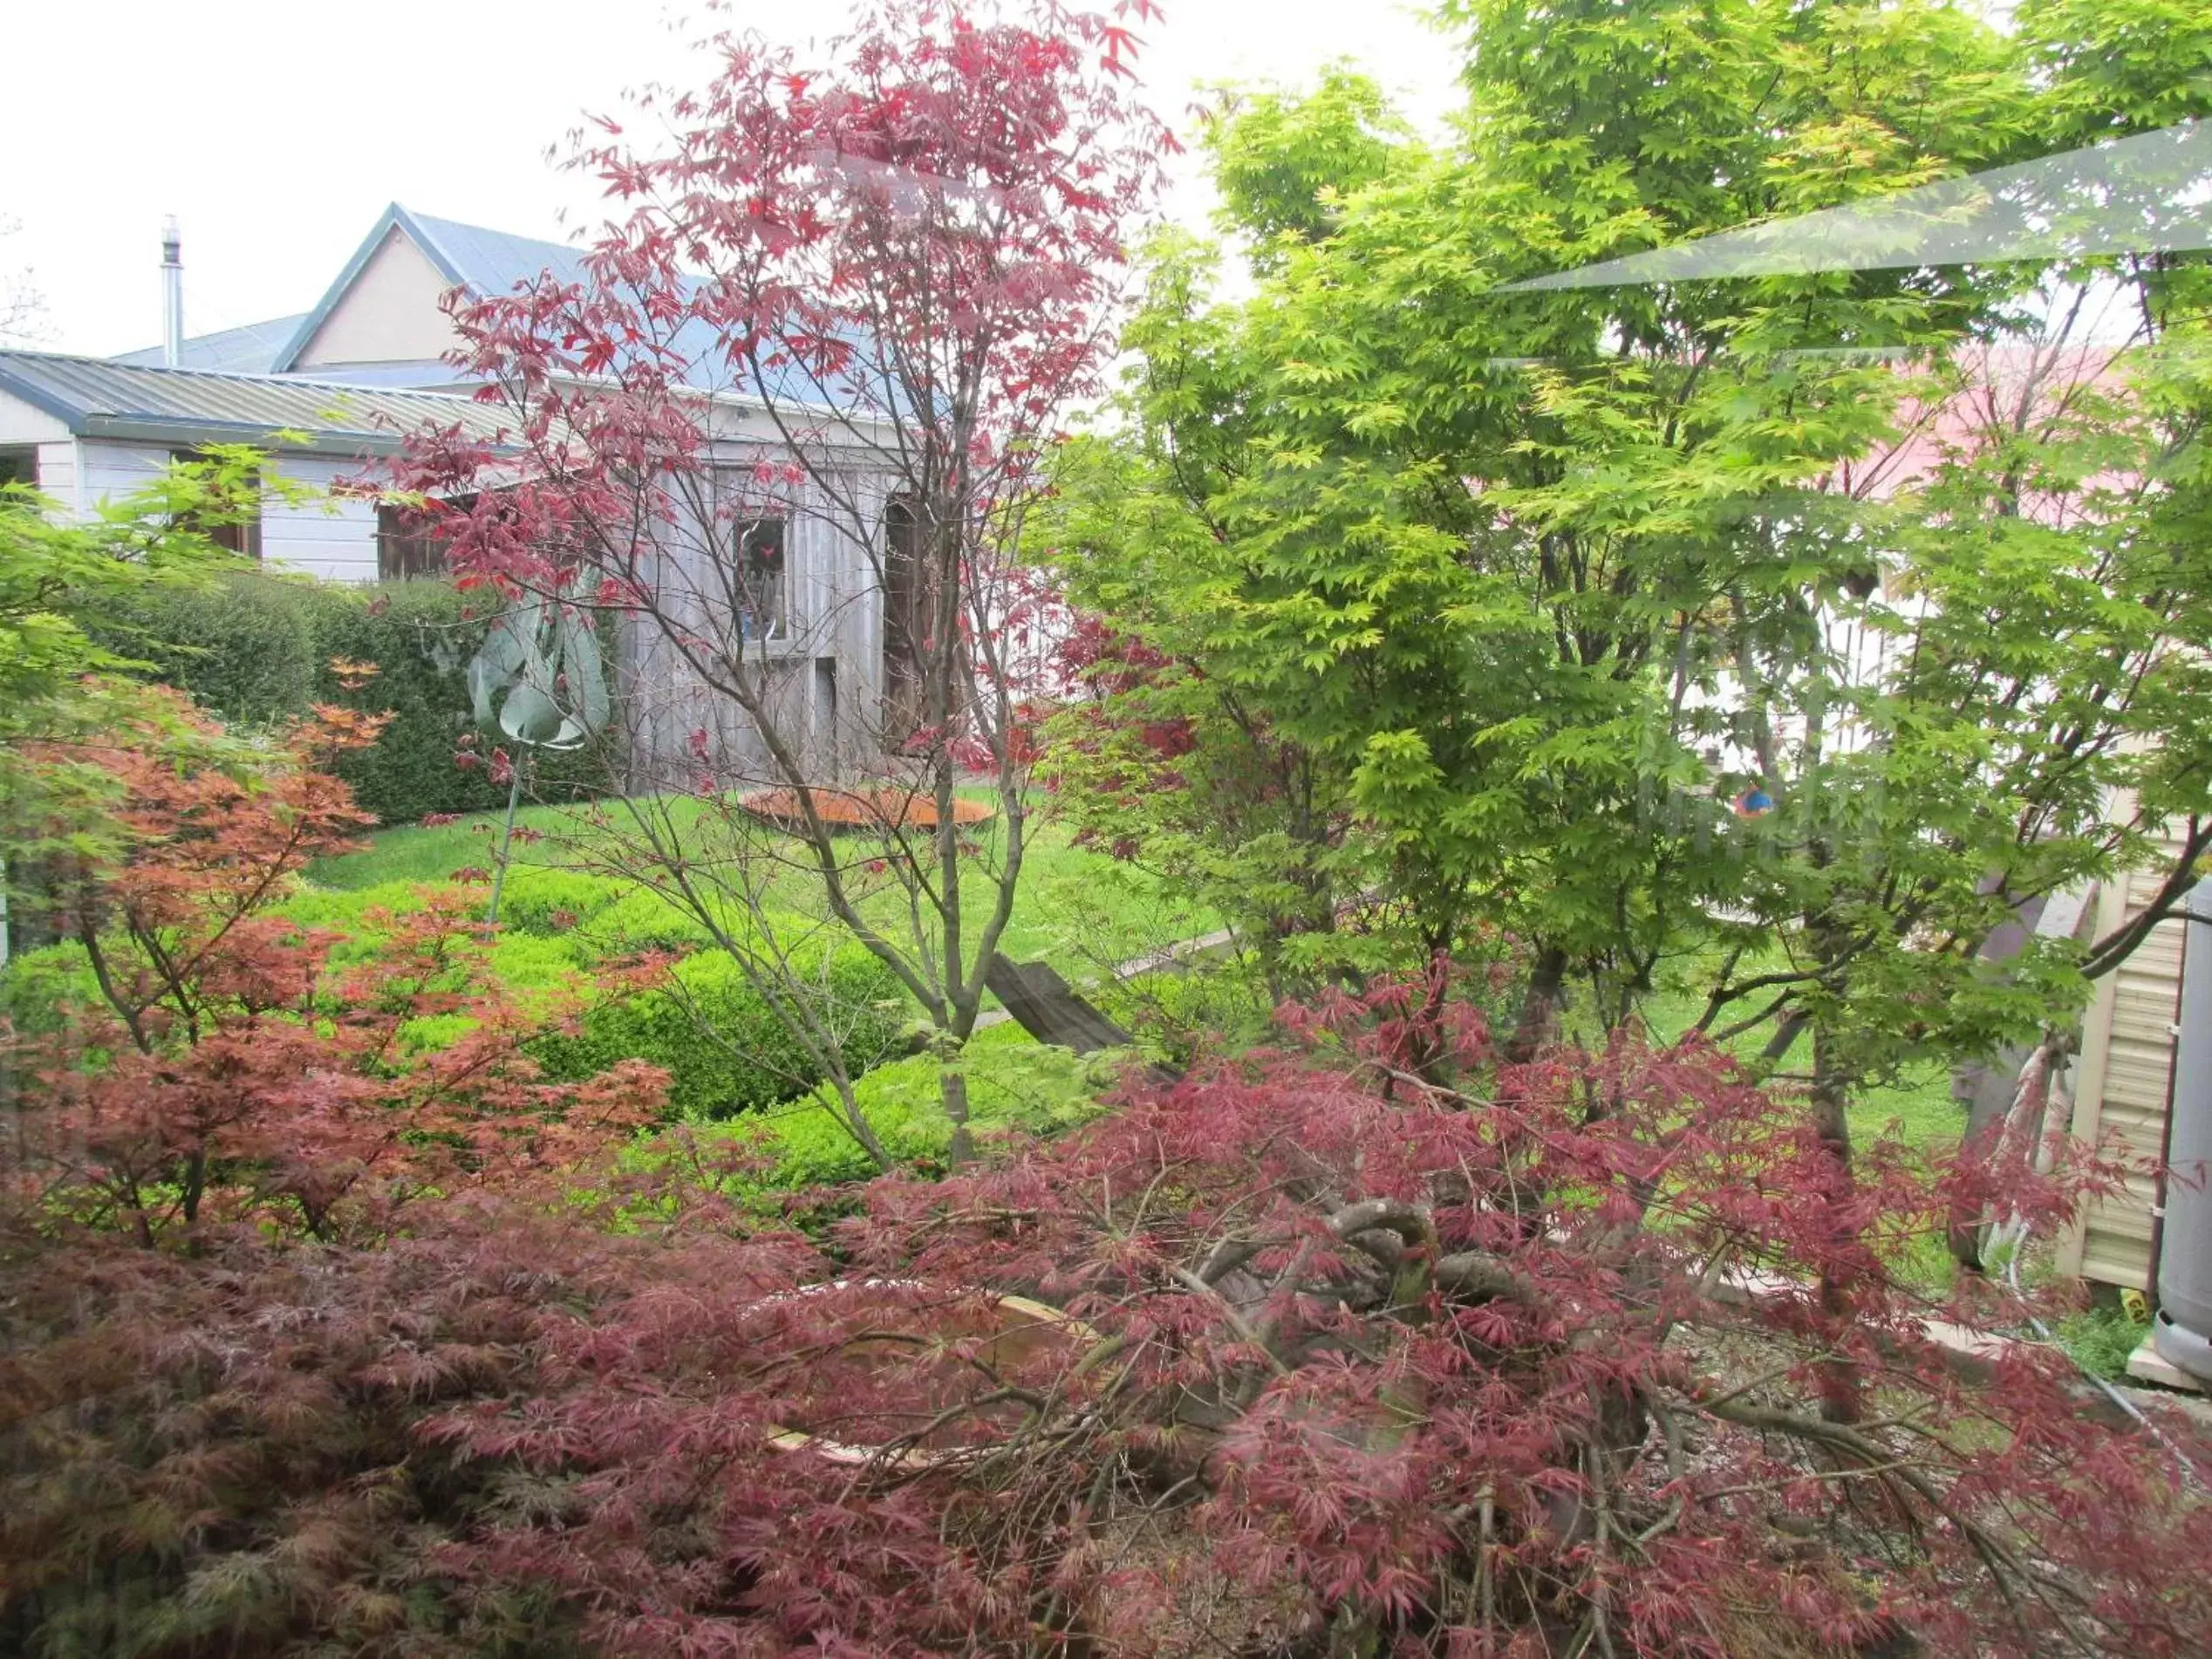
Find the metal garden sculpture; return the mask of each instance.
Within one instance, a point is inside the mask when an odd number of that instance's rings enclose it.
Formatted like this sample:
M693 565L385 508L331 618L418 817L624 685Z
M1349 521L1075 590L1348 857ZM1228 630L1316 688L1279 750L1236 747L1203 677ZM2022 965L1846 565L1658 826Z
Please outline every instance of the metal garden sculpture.
M543 597L518 598L504 611L465 671L477 725L496 728L522 750L569 751L580 748L604 727L611 715L611 700L596 635L577 607ZM519 753L511 769L510 789L487 920L496 921L523 777L523 758Z

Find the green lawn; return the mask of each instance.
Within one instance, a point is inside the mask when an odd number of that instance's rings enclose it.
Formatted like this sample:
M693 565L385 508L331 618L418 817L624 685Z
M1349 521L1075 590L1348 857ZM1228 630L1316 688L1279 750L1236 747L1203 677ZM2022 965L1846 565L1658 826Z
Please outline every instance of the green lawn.
M1068 833L1048 811L1031 821L1017 905L1000 948L1017 960L1045 959L1074 982L1102 977L1112 965L1212 930L1219 924L1211 916L1186 910L1164 898L1155 883L1127 864L1070 843ZM329 893L359 892L395 884L444 882L461 870L490 870L498 842L502 815L487 812L435 827L408 826L375 830L365 850L317 863L307 873L310 888ZM593 833L587 807L530 806L518 813L517 825L540 837L515 845L513 870L577 869L591 865L602 838ZM793 914L817 915L823 909L816 884L795 840L783 849L794 867L781 881ZM877 894L867 907L904 944L900 895L890 891ZM992 895L989 882L971 882L966 897L974 915ZM697 820L694 802L673 802L678 827ZM621 804L610 802L603 809L619 816Z
M1950 1098L1950 1073L1938 1062L1931 1062L1913 1069L1895 1082L1864 1091L1849 1108L1849 1125L1854 1144L1864 1144L1894 1128L1908 1145L1933 1152L1954 1149L1963 1137L1965 1107ZM1663 989L1649 997L1641 1008L1655 1041L1669 1041L1688 1028L1703 1008L1703 998L1684 991ZM1772 1033L1771 1026L1742 1035L1728 1045L1732 1052L1747 1060L1755 1056ZM1810 1035L1800 1037L1781 1064L1785 1070L1809 1065Z
M1001 949L1018 960L1048 960L1072 981L1102 979L1113 964L1212 930L1217 920L1170 902L1153 882L1127 864L1070 843L1066 828L1051 819L1048 805L1032 823L1019 900ZM318 864L309 871L311 886L335 894L401 883L443 881L458 870L491 866L500 815L483 813L435 828L411 827L377 830L367 850ZM1962 1138L1965 1113L1950 1097L1949 1072L1931 1063L1895 1083L1867 1091L1851 1108L1852 1134L1863 1144L1895 1127L1908 1144L1930 1150L1948 1150ZM516 870L569 868L590 862L592 841L584 807L536 806L522 809L517 823L541 837L515 846ZM1664 1041L1688 1027L1703 1003L1689 992L1663 988L1647 1000L1642 1009L1654 1037ZM795 913L817 914L821 906L809 874L795 867L784 880ZM898 895L885 892L870 905L890 925L898 923ZM1764 1030L1739 1038L1734 1046L1749 1058L1766 1038ZM678 826L687 825L691 802L673 802ZM1785 1065L1805 1058L1796 1050Z

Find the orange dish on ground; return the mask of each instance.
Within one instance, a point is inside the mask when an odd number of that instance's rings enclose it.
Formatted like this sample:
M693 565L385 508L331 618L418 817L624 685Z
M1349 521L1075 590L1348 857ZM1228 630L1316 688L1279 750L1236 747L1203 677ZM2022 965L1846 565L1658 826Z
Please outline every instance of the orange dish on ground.
M816 816L831 826L857 828L936 827L939 820L935 799L897 789L878 788L858 791L818 789L810 791ZM741 806L754 816L781 823L795 824L804 821L796 791L782 788L757 790L741 797ZM988 822L992 809L979 802L957 797L952 803L952 820L959 825Z

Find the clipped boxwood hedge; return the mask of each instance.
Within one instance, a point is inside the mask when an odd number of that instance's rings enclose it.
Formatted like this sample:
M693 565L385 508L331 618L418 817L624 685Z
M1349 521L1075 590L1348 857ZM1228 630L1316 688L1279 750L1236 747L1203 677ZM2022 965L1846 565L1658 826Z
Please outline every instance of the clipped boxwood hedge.
M712 946L717 941L696 917L652 890L573 870L528 866L510 869L502 896L501 924L509 930L570 939L587 960L655 950L686 954Z
M820 1072L733 959L721 951L701 951L672 969L676 989L647 992L590 1010L576 1034L550 1033L532 1040L529 1049L555 1080L594 1075L625 1058L639 1058L666 1068L671 1075L670 1106L676 1114L693 1119L724 1119L801 1097L820 1082ZM842 1012L843 1053L849 1069L863 1071L891 1055L903 1044L908 1004L891 972L863 948L850 945L830 951L818 962L813 978Z
M249 572L230 576L201 591L174 591L156 584L141 590L128 608L80 619L104 645L148 664L154 678L184 691L228 721L262 726L303 715L313 701L323 701L393 716L377 745L344 758L338 767L363 807L387 824L410 823L428 814L503 808L507 787L492 782L485 768L462 769L454 758L474 725L463 673L487 632L491 606L481 596L463 595L448 582L426 579L369 586ZM534 756L527 791L539 799L574 799L608 788L613 764L605 752L589 750ZM339 675L332 659L374 666L372 676ZM488 751L500 738L480 733L477 746Z

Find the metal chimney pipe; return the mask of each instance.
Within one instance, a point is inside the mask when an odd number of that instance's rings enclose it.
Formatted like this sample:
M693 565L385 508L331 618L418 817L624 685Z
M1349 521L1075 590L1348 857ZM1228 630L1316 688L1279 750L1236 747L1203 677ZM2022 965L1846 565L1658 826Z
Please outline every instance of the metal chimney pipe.
M162 229L162 271L164 312L163 361L171 369L181 366L183 336L182 286L180 228L174 215L164 219Z

